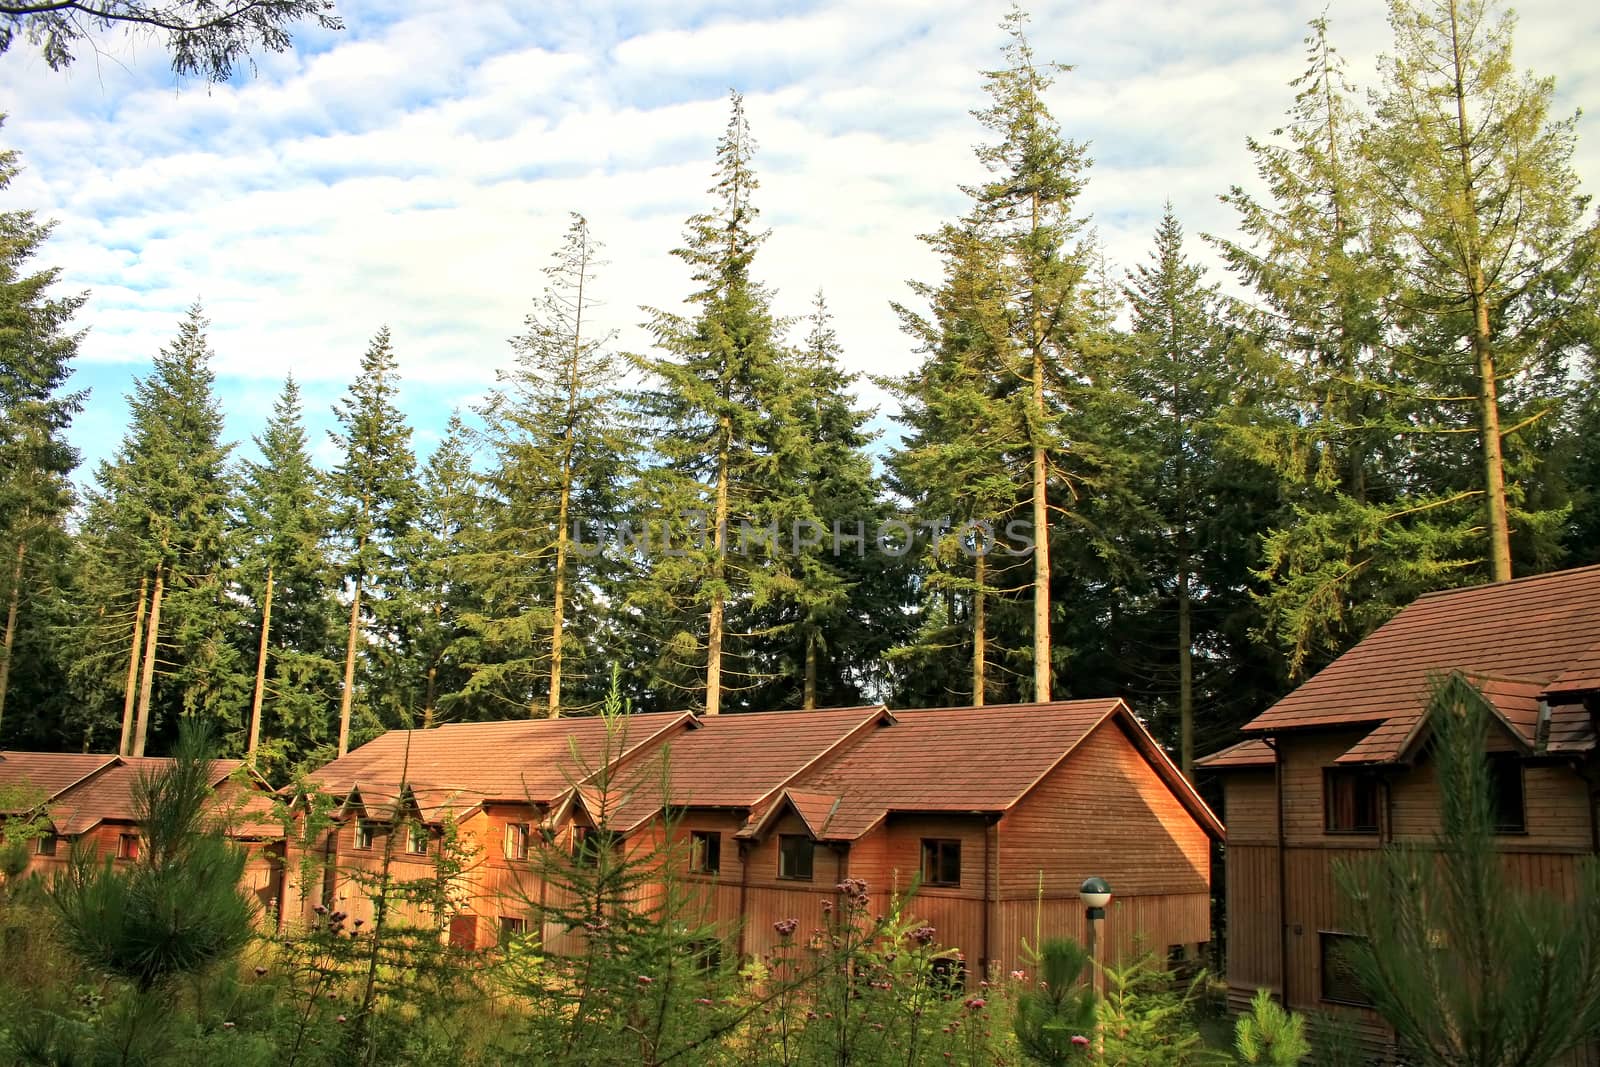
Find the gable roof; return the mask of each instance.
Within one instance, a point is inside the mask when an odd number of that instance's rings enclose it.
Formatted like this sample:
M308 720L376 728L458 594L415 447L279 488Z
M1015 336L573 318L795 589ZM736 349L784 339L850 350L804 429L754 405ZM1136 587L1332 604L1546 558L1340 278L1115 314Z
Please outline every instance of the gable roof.
M1338 760L1345 763L1386 763L1407 758L1424 732L1430 677L1459 670L1480 687L1503 725L1526 751L1534 751L1553 738L1570 750L1584 743L1585 733L1573 712L1561 709L1600 686L1600 565L1511 581L1426 594L1243 728L1250 733L1273 733L1300 729L1371 725L1373 729ZM1561 732L1540 738L1541 705L1551 705L1546 725L1561 724Z
M171 759L154 757L116 757L111 765L74 787L63 791L49 806L50 817L56 833L70 837L82 834L105 822L136 823L135 788L141 776L155 774L171 764ZM228 779L244 762L237 760L214 760L209 784L215 789Z
M894 723L878 728L838 755L797 778L782 797L810 824L823 822L822 839L852 840L870 831L892 813L924 812L1003 813L1016 805L1098 727L1116 723L1197 821L1217 837L1222 825L1122 700L1112 698L1047 703L898 711ZM749 837L760 833L771 821L762 817L740 833Z
M697 719L693 727L671 738L666 768L672 807L721 808L746 811L762 808L791 781L877 727L895 720L882 704L857 707L730 714ZM621 832L628 832L658 813L663 805L661 764L641 758L613 778L607 822ZM593 818L597 800L585 795L585 805Z
M607 746L606 722L597 716L454 724L424 729L390 731L313 772L308 778L333 794L344 796L356 787L394 795L403 781L420 793L438 790L451 795L470 795L482 801L553 803L567 791L572 781L591 775ZM612 761L618 762L695 722L688 712L673 714L642 714L631 717Z
M1208 770L1229 770L1273 767L1276 762L1276 753L1266 741L1252 738L1241 741L1196 761L1194 766Z
M21 790L39 794L35 799L45 802L52 800L71 787L118 762L118 756L101 754L8 751L0 754L0 786L15 787Z

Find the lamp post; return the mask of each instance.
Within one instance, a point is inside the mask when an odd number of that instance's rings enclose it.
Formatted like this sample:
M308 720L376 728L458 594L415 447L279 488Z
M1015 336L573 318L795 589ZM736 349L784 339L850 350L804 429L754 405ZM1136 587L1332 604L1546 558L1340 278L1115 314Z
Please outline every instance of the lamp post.
M1105 910L1112 898L1111 888L1105 880L1096 876L1091 876L1082 883L1079 896L1086 909L1088 950L1092 971L1092 987L1097 1003L1103 995L1103 977L1099 956L1101 929L1105 916Z

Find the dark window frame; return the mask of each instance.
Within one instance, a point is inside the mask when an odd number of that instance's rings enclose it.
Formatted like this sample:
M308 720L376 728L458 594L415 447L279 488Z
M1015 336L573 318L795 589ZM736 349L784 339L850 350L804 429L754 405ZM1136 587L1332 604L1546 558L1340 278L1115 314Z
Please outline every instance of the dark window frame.
M428 854L431 841L431 833L426 825L418 824L408 825L405 851L407 855L416 856L424 856Z
M1342 931L1318 930L1318 966L1319 998L1321 1002L1359 1008L1371 1008L1373 1003L1356 989L1346 987L1330 992L1329 967L1329 949L1341 942L1356 942L1364 940L1363 936ZM1355 980L1352 976L1348 980L1353 987ZM1337 995L1342 992L1348 995Z
M689 868L691 873L710 875L720 874L720 852L722 835L720 831L700 830L690 830L690 857Z
M1379 832L1381 820L1381 800L1378 776L1369 770L1346 767L1325 767L1323 773L1324 831L1330 834L1375 834ZM1361 821L1363 799L1370 808L1371 822ZM1339 825L1339 817L1348 804L1349 810L1349 825ZM1348 802L1342 793L1344 789L1350 789Z
M1527 834L1527 811L1525 773L1523 760L1516 753L1489 753L1486 758L1486 767L1491 793L1491 802L1496 834ZM1515 789L1514 813L1507 810L1508 792L1513 772Z
M353 829L352 847L356 850L369 851L373 850L375 839L375 827L370 821L363 819L358 819Z
M778 841L778 876L779 880L814 882L815 868L815 841L807 834L780 834ZM803 873L794 867L802 854L804 858L803 865Z
M142 840L140 835L136 833L121 833L118 837L116 859L127 861L134 861L138 860L142 851Z
M932 887L959 888L961 884L961 842L957 839L935 838L922 838L921 843L921 859L922 885ZM948 864L953 864L953 879L951 870Z
M54 857L58 855L59 835L52 833L44 833L35 840L35 855L43 857Z

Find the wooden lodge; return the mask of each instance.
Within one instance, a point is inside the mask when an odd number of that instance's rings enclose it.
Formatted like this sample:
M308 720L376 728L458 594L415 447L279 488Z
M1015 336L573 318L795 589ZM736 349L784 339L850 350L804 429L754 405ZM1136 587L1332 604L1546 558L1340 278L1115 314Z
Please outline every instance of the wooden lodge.
M1231 1006L1242 1009L1257 988L1268 988L1297 1011L1340 1011L1378 1043L1393 1039L1339 963L1339 942L1350 935L1333 872L1335 861L1360 857L1394 842L1430 842L1437 829L1440 804L1426 747L1430 676L1460 670L1486 694L1498 715L1488 752L1504 859L1524 885L1570 896L1577 891L1577 860L1600 851L1595 742L1600 703L1600 566L1425 595L1244 728L1248 739L1198 762L1222 780L1226 821L1227 974Z
M162 758L91 754L0 751L0 788L11 810L0 810L0 829L8 818L41 819L44 834L31 839L29 863L22 875L35 874L48 879L64 869L76 853L128 862L136 860L144 844L134 805L134 788L141 775L154 773L171 762ZM219 760L212 765L213 809L233 839L247 848L246 886L264 907L274 907L282 894L282 825L270 817L270 794L261 780L240 781L241 760Z
M539 719L390 732L317 771L312 779L336 801L332 827L290 849L285 919L309 922L317 906L368 919L361 885L387 860L393 879L423 876L446 835L469 857L453 882L450 937L456 944L487 947L505 930L528 931L550 899L530 860L539 838L570 849L600 828L625 849L657 843L668 825L683 847L680 875L741 957L765 954L775 944L774 922L794 917L804 932L817 927L845 878L865 880L877 914L894 893L918 886L909 910L980 974L1019 966L1022 937L1086 934L1077 888L1091 874L1106 878L1117 891L1104 932L1116 952L1139 943L1163 951L1208 942L1210 849L1222 825L1124 703L1110 700L891 712L881 706L699 717L691 714L633 716L619 738L595 718ZM324 861L316 879L296 879L297 852ZM572 935L551 923L539 931L546 946L559 951Z

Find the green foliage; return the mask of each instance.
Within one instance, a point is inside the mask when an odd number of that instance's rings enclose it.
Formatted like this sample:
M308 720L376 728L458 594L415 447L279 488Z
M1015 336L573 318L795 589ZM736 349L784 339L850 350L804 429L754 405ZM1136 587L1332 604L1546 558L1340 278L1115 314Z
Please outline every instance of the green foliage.
M207 825L212 776L209 737L203 729L187 723L180 731L172 763L160 771L141 773L134 788L133 807L144 836L140 856L125 868L80 851L53 890L66 944L80 960L128 980L144 994L233 956L250 940L255 909L239 886L246 857L219 829Z
M1495 819L1485 747L1495 715L1488 700L1460 673L1436 679L1426 718L1432 737L1429 753L1438 787L1442 826L1432 846L1390 846L1373 861L1341 863L1336 874L1360 940L1350 945L1346 961L1376 1009L1396 1030L1401 1047L1414 1062L1435 1067L1461 1063L1550 1065L1592 1035L1600 1024L1600 863L1583 860L1578 890L1570 900L1521 886L1508 876L1496 846Z
M1268 990L1259 989L1253 998L1249 1014L1240 1016L1236 1024L1235 1047L1240 1060L1248 1064L1268 1064L1277 1067L1295 1067L1311 1053L1311 1045L1307 1038L1304 1018L1279 1006Z
M1146 953L1119 964L1102 966L1103 996L1098 1006L1099 1048L1096 1061L1111 1067L1171 1067L1226 1062L1219 1054L1205 1048L1192 1023L1195 996L1205 977L1201 973L1186 987L1176 987L1174 975L1160 966L1152 954Z
M1034 964L1038 978L1038 987L1018 995L1013 1023L1022 1052L1033 1062L1054 1067L1087 1058L1089 1046L1082 1039L1095 1033L1097 1010L1094 993L1086 975L1095 965L1081 945L1069 939L1052 939L1044 942L1037 952Z

